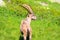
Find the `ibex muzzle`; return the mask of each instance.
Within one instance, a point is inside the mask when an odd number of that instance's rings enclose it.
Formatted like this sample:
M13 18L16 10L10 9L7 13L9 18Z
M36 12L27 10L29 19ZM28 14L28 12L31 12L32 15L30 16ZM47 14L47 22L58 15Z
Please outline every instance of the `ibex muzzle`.
M29 13L28 14L26 19L22 20L20 27L20 30L23 34L24 40L28 39L26 38L29 34L29 40L31 40L32 34L32 30L30 26L30 24L31 20L35 20L36 18L36 17L33 12L30 6L26 4L23 4L22 7L26 8Z

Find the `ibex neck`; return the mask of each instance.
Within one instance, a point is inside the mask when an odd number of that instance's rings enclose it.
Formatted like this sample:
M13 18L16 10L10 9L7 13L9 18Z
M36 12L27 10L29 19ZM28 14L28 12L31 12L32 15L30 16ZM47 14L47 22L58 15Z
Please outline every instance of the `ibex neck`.
M31 18L27 17L27 21L30 25L31 19Z

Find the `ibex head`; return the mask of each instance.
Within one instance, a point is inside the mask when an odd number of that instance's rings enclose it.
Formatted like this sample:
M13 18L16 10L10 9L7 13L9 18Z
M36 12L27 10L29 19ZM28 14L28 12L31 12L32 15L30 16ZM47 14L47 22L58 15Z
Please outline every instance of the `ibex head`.
M37 19L35 18L37 17L33 14L28 14L27 18L28 17L31 18L33 20Z

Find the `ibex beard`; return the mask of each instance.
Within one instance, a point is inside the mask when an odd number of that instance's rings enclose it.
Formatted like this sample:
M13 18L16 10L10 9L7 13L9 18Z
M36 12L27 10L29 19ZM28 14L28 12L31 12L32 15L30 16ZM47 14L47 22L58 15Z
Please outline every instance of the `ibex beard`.
M31 21L31 20L35 20L36 18L36 17L33 13L30 7L31 6L29 6L25 4L23 6L29 11L29 14L28 14L26 19L22 20L20 27L20 30L23 34L24 40L26 40L28 35L29 35L29 40L31 40L32 36L32 30L30 25ZM29 9L27 9L27 8L28 8Z

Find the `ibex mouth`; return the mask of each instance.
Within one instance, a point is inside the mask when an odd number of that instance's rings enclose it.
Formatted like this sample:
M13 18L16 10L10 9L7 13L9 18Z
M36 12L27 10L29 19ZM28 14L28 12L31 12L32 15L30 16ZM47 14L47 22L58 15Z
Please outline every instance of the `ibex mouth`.
M37 20L35 19L37 18L33 19L31 20Z

